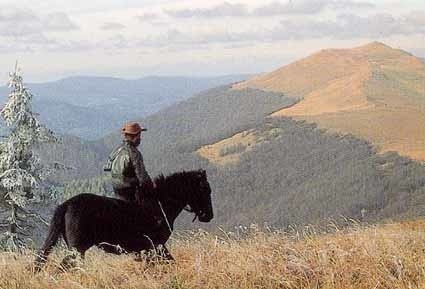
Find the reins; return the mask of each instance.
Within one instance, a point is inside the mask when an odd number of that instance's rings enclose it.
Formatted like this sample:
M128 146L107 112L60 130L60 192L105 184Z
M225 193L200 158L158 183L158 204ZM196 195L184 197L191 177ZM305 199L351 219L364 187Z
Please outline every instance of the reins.
M167 226L171 234L172 232L173 234L173 230L168 220L168 218L162 205L161 201L158 198L157 200L158 204L161 210L162 214L165 219ZM193 212L195 215L192 221L193 222L197 219L198 215L193 209L189 209L185 207L183 209L189 212Z
M158 203L160 207L162 213L164 217L167 224L169 230L171 234L173 231L170 225L166 214L160 201L158 199Z
M164 217L168 228L171 234L172 232L173 234L173 231L169 222L166 214L163 208L162 204L158 199L158 204ZM185 208L183 209L189 212L193 212L195 215L193 220L191 221L194 222L198 216L197 213L192 210L190 210Z

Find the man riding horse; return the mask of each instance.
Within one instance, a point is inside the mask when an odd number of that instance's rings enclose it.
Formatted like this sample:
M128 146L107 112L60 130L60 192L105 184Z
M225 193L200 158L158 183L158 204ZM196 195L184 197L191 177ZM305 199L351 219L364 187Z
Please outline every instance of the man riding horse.
M118 198L131 202L135 202L138 197L152 193L154 186L150 177L146 170L141 152L137 148L141 142L141 132L148 130L141 126L136 122L130 122L125 124L121 131L124 138L122 144L110 154L108 165L104 168L106 171L110 170L112 177L112 185L115 193Z
M35 272L40 271L48 256L60 237L64 239L68 247L74 249L84 258L85 252L94 245L110 253L120 254L124 252L131 253L141 256L142 251L153 251L153 257L157 256L165 260L174 260L165 245L173 231L173 224L180 212L186 209L195 214L195 218L202 222L209 222L213 217L213 211L211 199L211 188L208 182L205 170L185 171L165 177L161 175L155 179L155 187L145 168L142 155L137 148L141 141L141 132L146 130L137 123L132 122L127 124L121 129L124 136L123 144L111 153L108 163L104 166L104 170L112 172L112 182L115 194L122 200L91 194L79 194L57 206L49 226L49 232L43 245L35 260ZM65 257L61 263L61 267L65 269L71 267L77 255L72 254ZM148 261L153 258L148 256Z

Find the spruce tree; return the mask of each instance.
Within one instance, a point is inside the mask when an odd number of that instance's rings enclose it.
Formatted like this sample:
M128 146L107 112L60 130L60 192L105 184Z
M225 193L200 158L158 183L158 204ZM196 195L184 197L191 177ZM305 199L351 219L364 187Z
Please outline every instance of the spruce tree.
M43 166L35 150L41 143L57 141L53 133L39 122L31 107L32 95L26 87L16 65L14 72L9 74L9 85L10 91L7 102L1 110L0 115L7 128L7 135L0 141L0 201L6 209L6 217L0 223L2 230L0 244L5 250L18 251L25 246L25 237L28 237L29 219L36 217L28 209L29 203L38 201L42 198L43 190L42 186L49 169Z

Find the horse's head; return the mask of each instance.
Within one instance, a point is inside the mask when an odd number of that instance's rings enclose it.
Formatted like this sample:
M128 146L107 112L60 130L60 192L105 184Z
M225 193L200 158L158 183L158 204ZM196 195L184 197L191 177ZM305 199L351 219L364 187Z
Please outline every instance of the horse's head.
M213 217L213 211L211 197L211 189L207 179L206 172L205 170L198 170L189 172L190 176L190 182L192 189L188 197L188 204L190 208L189 210L195 213L195 220L197 216L200 222L209 222Z

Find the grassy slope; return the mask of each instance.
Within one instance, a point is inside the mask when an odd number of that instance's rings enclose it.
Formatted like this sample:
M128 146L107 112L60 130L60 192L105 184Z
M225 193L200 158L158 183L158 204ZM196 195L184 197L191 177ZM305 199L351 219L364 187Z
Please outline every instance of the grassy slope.
M255 226L230 234L225 232L219 236L210 235L202 231L184 235L174 235L171 246L171 250L178 261L170 265L157 265L153 267L146 267L144 263L134 262L131 256L113 256L94 250L88 252L85 262L71 272L57 274L57 265L64 252L56 251L45 271L33 277L25 268L32 260L31 255L16 255L4 253L0 255L0 288L31 288L35 289L64 288L247 288L425 288L425 220L366 227L354 226L344 230L339 230L330 224L328 228L333 233L319 234L314 232L314 228L306 227L287 233L279 231L260 231Z
M235 85L234 88L243 88L250 87L299 96L304 99L292 107L284 109L273 114L275 116L289 116L301 120L317 123L323 128L342 133L350 133L370 141L382 152L396 151L403 155L419 160L425 160L425 123L424 115L425 105L424 100L425 86L423 80L425 76L425 65L421 60L406 52L389 47L381 43L375 42L364 46L352 49L335 49L325 50L272 72Z

